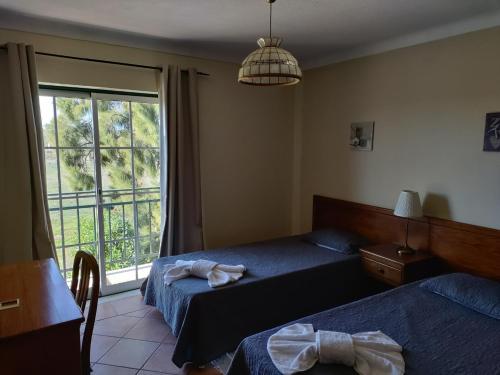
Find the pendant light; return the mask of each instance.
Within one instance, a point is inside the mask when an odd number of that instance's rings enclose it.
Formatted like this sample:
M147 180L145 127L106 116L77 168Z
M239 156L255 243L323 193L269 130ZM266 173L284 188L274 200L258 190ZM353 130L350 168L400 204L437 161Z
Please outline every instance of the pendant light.
M245 84L259 86L277 86L292 85L301 81L302 73L297 60L290 52L280 48L281 38L272 36L272 4L277 0L267 0L270 5L269 32L269 37L265 37L258 39L257 43L260 47L245 58L239 71L238 82Z

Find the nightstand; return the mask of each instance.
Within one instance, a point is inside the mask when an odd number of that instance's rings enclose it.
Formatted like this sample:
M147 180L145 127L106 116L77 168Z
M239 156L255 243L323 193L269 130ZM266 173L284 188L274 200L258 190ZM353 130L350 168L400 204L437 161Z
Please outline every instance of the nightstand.
M364 270L372 277L383 282L393 286L397 286L424 278L439 274L439 263L437 258L428 252L421 251L417 251L413 254L408 254L398 255L397 251L401 245L389 244L387 245L380 245L368 246L360 248L360 253Z

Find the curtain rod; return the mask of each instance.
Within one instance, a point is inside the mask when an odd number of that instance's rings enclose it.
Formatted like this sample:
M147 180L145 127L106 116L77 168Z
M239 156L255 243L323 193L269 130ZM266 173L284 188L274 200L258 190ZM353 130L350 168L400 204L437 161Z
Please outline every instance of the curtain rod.
M121 62L109 60L105 60L89 58L85 58L73 56L52 53L42 52L36 51L35 54L40 55L52 57L62 58L76 60L91 62L101 63L139 68L156 70L163 71L163 68L158 66L154 66L137 64ZM205 76L210 76L210 74L202 72L197 72L198 75ZM1 46L0 45L0 49L6 49L5 45Z

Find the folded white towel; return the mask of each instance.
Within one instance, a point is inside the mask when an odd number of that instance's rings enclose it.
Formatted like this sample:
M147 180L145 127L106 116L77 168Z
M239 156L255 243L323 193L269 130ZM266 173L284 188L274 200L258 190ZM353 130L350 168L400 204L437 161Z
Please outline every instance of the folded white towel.
M399 375L404 374L405 364L401 354L402 350L401 346L380 331L357 333L353 335L338 332L326 331L314 331L312 324L301 324L297 323L281 329L270 337L267 344L267 350L274 364L282 374L288 375L307 370L313 367L317 361L323 364L341 364L352 367L359 375Z
M242 278L246 268L242 265L233 266L229 265L219 264L215 262L207 260L186 261L178 260L173 264L168 264L164 266L164 280L165 284L170 285L174 281L191 276L207 279L209 286L213 288L225 285L229 283L234 282Z

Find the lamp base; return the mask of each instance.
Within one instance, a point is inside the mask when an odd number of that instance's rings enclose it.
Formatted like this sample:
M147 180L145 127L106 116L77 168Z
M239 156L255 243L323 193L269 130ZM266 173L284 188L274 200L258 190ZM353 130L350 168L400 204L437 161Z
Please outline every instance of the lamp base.
M415 250L409 247L405 246L401 247L397 250L398 255L407 255L414 254L415 252Z

